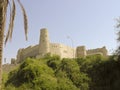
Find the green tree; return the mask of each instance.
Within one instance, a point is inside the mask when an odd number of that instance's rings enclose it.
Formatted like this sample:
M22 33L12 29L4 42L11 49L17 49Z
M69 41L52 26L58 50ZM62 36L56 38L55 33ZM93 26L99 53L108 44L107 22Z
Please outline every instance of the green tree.
M120 60L120 17L116 19L117 23L116 27L118 31L117 32L118 37L117 40L119 43L118 47L116 51L116 52L118 56L118 60Z
M29 58L27 59L22 63L18 69L11 72L10 73L8 79L6 83L6 87L10 86L8 85L13 85L13 87L18 88L25 85L28 89L27 90L30 88L33 90L58 90L56 89L57 87L57 80L54 75L54 71L46 65L47 64L43 62L45 61L35 59L31 59ZM22 88L21 90L23 90Z
M63 59L61 62L61 63L56 71L56 76L59 77L64 78L68 78L73 84L75 86L81 90L88 90L89 88L88 82L90 81L89 77L84 73L80 72L80 69L78 63L73 59Z
M110 59L106 61L102 61L101 63L97 64L93 64L93 66L94 67L90 68L88 74L90 78L91 76L90 90L119 90L120 88L120 76L119 78L120 74L120 66L119 68L120 64L119 61L115 61L114 58L110 58Z
M8 8L10 8L10 21L8 31L6 35L5 43L12 38L12 35L14 23L15 16L16 8L14 0L9 1L11 0L0 0L0 88L1 90L2 76L2 62L3 54L2 56L3 52L3 47L5 30L6 16L8 4L10 4L10 6L13 6ZM21 0L17 0L20 5L23 12L24 20L24 26L26 38L27 40L27 31L28 27L27 22L27 18L25 10L23 6L20 1Z
M56 70L58 67L61 61L60 58L60 56L54 55L50 57L49 58L47 62L47 65L53 69L54 70Z

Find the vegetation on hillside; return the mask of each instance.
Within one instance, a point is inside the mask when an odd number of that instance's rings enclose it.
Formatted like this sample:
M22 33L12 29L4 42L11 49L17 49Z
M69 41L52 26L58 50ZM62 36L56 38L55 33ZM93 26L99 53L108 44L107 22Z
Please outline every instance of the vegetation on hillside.
M3 80L4 90L119 90L120 88L119 86L120 82L120 64L114 55L107 58L103 58L102 56L98 55L89 56L85 58L70 59L66 58L62 59L61 60L59 56L52 56L52 57L47 55L45 58L41 59L35 59L29 58L24 61L19 67L9 73L8 78L7 75L3 75L5 76Z

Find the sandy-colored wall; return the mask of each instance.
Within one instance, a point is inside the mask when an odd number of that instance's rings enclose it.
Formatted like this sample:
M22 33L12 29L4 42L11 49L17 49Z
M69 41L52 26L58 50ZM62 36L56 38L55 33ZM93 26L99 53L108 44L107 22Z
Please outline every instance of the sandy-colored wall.
M86 57L87 53L86 52L86 47L84 46L78 46L76 49L76 57Z
M87 55L100 54L104 56L107 56L107 51L106 47L102 47L102 48L93 49L87 50Z
M57 43L50 43L50 52L52 55L56 54L54 55L58 55L62 58L71 58L75 57L76 51L74 48L61 44ZM35 45L37 46L30 46L24 49L19 49L18 51L17 58L17 62L19 62L23 60L28 57L37 57L35 56L39 55L39 49L40 51L39 46L40 45Z
M45 28L44 28L40 30L40 35L39 48L39 53L42 57L43 56L48 53L50 52L50 46L49 37L48 30Z
M95 49L87 50L86 50L85 46L79 46L75 48L73 48L69 46L63 44L57 43L50 43L49 38L48 30L46 28L42 28L44 29L41 29L40 34L40 39L39 44L34 46L30 46L26 48L19 49L17 55L17 61L18 63L22 61L23 60L28 57L32 57L39 58L44 57L45 54L49 53L58 55L62 58L71 58L80 57L84 57L88 55L99 54L104 55L102 56L107 56L107 49L104 47Z
M61 58L71 58L75 57L75 51L76 53L75 49L65 45L57 43L51 43L50 46L50 53L53 54L59 55Z
M50 53L53 54L61 56L61 45L57 43L50 43Z
M75 49L69 46L68 46L61 44L61 53L62 51L61 56L63 58L74 58L75 57L75 53L76 53Z
M76 48L78 49L73 48L69 46L63 45L65 44L54 43L50 43L50 52L52 55L56 54L54 55L58 55L62 58L70 58L81 57L89 55L100 54L104 56L107 56L107 49L105 47L94 49L87 50L86 51L85 46L80 46ZM17 62L21 62L23 60L28 57L37 57L35 56L39 55L39 49L40 51L39 46L40 45L35 45L37 46L30 46L24 49L19 49L18 51L17 58Z
M19 49L18 51L17 58L17 62L21 62L19 61L23 60L28 57L36 57L36 55L38 55L39 50L39 46L37 45L35 46L30 46L24 49Z
M36 56L38 53L39 46L37 45L35 46L31 46L25 49L24 50L23 52L25 56Z

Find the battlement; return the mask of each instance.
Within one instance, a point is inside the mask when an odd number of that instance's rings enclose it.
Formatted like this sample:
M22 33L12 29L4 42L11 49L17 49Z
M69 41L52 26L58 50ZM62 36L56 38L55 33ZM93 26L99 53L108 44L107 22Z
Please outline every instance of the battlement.
M105 46L101 48L93 49L86 50L86 47L84 46L79 46L75 48L62 44L58 43L52 43L50 42L48 30L45 28L44 28L40 30L40 37L39 44L34 46L30 46L26 48L19 49L17 55L17 62L21 62L23 60L28 57L40 58L44 56L45 54L50 53L54 55L54 54L58 55L62 58L71 58L82 57L86 57L88 55L101 54L99 55L107 56L107 50Z
M106 56L107 56L107 52L108 54L106 47L104 46L105 47L95 49L91 49L87 50L87 55L98 54L99 53L100 54L101 52L101 55Z

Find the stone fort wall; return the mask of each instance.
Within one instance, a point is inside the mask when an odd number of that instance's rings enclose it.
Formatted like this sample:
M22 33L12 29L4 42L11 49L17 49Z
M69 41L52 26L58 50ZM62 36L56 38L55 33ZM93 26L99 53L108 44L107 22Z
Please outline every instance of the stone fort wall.
M67 46L63 44L55 43L51 43L50 46L50 53L53 54L59 55L61 58L73 58L75 56L76 52L77 51L73 48L69 46Z
M47 53L51 53L53 55L58 55L62 58L71 58L75 57L75 53L76 53L75 49L71 47L63 45L64 44L54 43L50 43L50 51ZM38 54L39 56L39 45L35 45L37 46L30 46L26 48L20 49L18 50L17 57L17 61L19 62L23 60L28 57L34 57L35 58Z
M47 29L43 28L42 30L41 28L40 35L40 39L39 44L38 44L34 46L30 46L26 48L19 49L17 55L17 61L18 63L25 59L25 58L30 57L39 58L43 56L48 53L59 55L62 58L71 58L80 57L84 57L88 55L99 54L105 56L107 56L107 49L105 47L94 49L86 50L86 47L84 46L79 46L75 48L73 48L69 46L63 44L57 43L52 43L49 41L49 37Z
M87 55L100 54L104 56L107 56L107 50L105 46L104 47L95 49L91 49L86 51Z
M40 54L38 53L39 47L39 45L34 45L36 46L30 46L26 48L19 49L17 55L17 61L18 63L25 59L25 58L30 57L36 57L36 55Z

